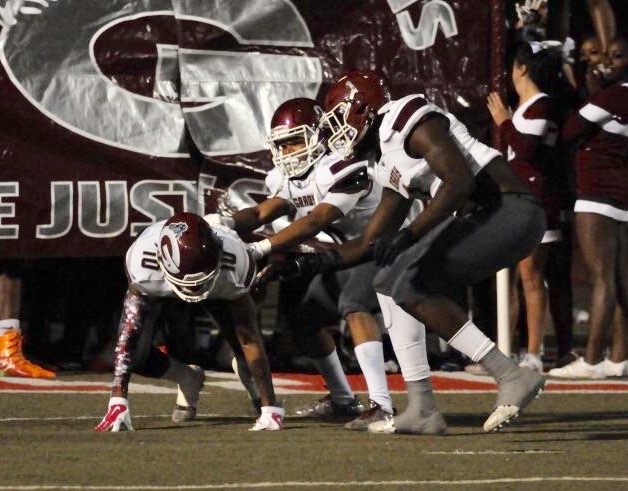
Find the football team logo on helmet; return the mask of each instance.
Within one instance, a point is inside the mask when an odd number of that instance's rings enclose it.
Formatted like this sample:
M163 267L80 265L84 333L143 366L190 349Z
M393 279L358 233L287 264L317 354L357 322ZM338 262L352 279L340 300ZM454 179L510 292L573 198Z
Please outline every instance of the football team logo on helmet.
M180 272L180 267L181 256L178 244L178 240L188 228L187 224L183 222L176 222L164 227L160 242L160 254L163 266L169 273L176 274Z
M371 127L377 115L378 110L391 99L389 90L383 77L374 72L351 72L340 77L331 87L326 95L324 107L325 112L320 122L327 127L331 134L328 140L328 147L341 158L346 159L354 153L355 148L366 135Z
M159 238L157 260L165 279L170 285L173 291L178 297L187 302L198 302L206 299L213 289L217 280L220 270L222 254L222 242L217 238L209 225L201 216L190 213L179 213L168 220L162 228Z
M273 164L288 178L298 177L302 175L322 158L326 150L322 138L319 126L319 122L323 112L322 107L312 99L306 98L295 98L282 103L275 111L271 120L271 129L268 141L271 151Z

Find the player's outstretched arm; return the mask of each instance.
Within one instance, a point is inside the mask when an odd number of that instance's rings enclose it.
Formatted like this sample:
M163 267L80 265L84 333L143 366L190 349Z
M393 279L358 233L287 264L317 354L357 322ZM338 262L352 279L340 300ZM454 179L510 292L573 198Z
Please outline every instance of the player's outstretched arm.
M244 209L237 212L232 216L235 223L233 228L240 236L249 233L263 225L270 223L276 219L291 212L291 206L289 202L283 198L273 197L267 199L256 206Z
M248 293L234 300L229 301L229 306L233 323L233 332L224 332L235 351L239 349L243 354L249 369L252 378L259 391L259 396L262 406L277 406L269 363L258 324L256 311L254 302Z
M145 315L146 299L141 293L130 286L125 297L121 318L117 344L115 349L114 366L114 377L111 396L105 417L94 429L99 432L111 431L116 432L124 429L133 430L127 396L133 361L133 353L139 336L142 330Z
M307 240L314 237L335 221L343 216L342 211L335 206L327 203L320 203L306 216L297 220L268 239L272 247L272 252L282 252Z

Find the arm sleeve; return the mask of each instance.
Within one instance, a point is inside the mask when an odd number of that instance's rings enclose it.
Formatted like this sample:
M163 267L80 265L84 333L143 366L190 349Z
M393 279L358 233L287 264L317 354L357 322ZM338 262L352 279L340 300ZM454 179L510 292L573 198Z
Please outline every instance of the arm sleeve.
M118 338L114 354L114 375L113 386L114 390L119 389L121 394L126 397L134 360L133 357L139 335L142 331L145 314L146 298L140 294L129 289L125 297L120 323Z

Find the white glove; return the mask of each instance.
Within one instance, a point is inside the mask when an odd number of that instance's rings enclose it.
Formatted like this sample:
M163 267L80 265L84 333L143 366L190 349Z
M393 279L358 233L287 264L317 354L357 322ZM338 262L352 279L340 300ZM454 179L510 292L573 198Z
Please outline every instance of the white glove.
M261 410L261 414L253 427L248 430L251 431L277 431L283 429L283 418L285 414L284 408L271 406L262 406Z
M99 424L93 429L98 432L108 432L106 431L118 432L125 427L128 431L133 431L129 406L127 399L122 397L111 397L109 401L108 409L107 413Z

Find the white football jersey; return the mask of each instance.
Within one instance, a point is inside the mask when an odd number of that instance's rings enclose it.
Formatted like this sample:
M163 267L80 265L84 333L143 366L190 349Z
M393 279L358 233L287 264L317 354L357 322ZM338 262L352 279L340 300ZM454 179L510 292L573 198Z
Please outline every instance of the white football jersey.
M367 170L368 161L364 160L343 160L332 154L324 156L303 179L286 179L276 167L267 174L266 184L270 191L270 197L278 197L289 201L294 207L296 211L295 220L303 217L310 213L319 203L327 203L340 209L344 216L334 222L331 226L339 232L348 240L358 237L374 211L377 207L381 198L382 187L370 180Z
M256 272L256 264L245 245L234 231L219 225L211 224L212 229L222 243L223 249L221 268L214 287L210 293L207 299L230 300L240 297L248 291ZM151 225L142 233L130 247L126 254L126 267L130 285L138 289L142 294L152 297L163 297L178 298L174 292L170 284L166 281L157 261L158 240L165 220Z
M484 144L471 136L465 126L452 114L427 101L423 96L414 94L386 104L380 109L379 114L385 114L379 131L380 148L382 155L380 161L376 163L371 171L375 180L382 186L395 190L406 198L412 197L426 199L433 198L442 182L431 169L426 159L408 156L404 147L407 138L418 123L431 113L441 114L448 118L450 124L449 131L465 158L474 176L494 158L501 155L499 151Z

